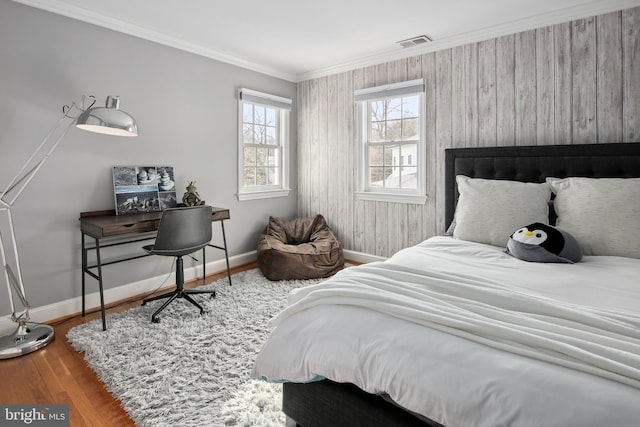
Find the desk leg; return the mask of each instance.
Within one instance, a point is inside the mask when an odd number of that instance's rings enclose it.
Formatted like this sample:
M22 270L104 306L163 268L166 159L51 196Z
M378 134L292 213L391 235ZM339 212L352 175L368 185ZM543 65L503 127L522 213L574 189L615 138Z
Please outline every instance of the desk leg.
M101 312L103 328L103 331L107 331L106 330L105 309L103 287L102 270L100 254L100 248L99 239L95 238L96 261L98 274L99 290L100 296Z
M87 251L85 241L85 234L81 232L82 240L81 238L82 261L82 316L85 317L85 286L86 280L85 278L88 264L87 261Z
M231 275L229 262L227 246L225 231L224 225L224 221L222 220L220 221L222 230L223 242L224 247L226 264L227 268L227 272L229 283L230 287L232 283L231 279Z

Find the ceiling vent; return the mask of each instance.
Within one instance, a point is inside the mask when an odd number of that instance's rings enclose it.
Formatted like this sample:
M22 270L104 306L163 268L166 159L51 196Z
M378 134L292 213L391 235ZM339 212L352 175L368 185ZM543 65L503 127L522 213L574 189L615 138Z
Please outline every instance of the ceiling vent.
M396 42L402 46L402 48L407 48L427 43L432 41L432 39L425 35L420 35L422 36L419 36L400 41Z

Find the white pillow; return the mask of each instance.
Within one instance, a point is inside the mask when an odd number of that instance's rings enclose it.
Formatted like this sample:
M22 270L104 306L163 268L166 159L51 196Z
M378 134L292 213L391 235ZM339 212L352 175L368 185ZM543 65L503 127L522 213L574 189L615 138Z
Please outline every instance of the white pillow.
M546 178L556 196L554 203L555 210L558 215L557 226L573 235L582 249L584 255L607 255L640 258L640 178L587 178L572 177L563 179L553 178Z
M550 197L550 186L546 183L525 183L517 181L497 180L474 178L458 175L456 179L458 190L460 194L457 205L454 219L455 223L453 234L454 238L504 247L512 233L523 226L536 222L548 224L548 204Z

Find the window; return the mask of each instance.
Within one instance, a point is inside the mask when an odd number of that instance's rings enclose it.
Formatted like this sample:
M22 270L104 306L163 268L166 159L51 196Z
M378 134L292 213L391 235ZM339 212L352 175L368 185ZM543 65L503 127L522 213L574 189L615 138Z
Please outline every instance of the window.
M242 201L263 198L287 196L290 192L288 180L289 172L288 146L289 128L289 113L292 103L290 99L280 97L243 88L239 94L239 182L238 199Z
M426 154L424 139L423 101L424 86L423 79L355 91L355 99L359 106L361 158L360 165L360 191L356 194L358 199L407 203L424 203L426 199L425 188L425 160Z

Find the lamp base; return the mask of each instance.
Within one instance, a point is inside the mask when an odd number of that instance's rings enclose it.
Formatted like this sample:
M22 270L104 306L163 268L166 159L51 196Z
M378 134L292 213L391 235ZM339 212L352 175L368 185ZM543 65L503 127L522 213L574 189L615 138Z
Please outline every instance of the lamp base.
M37 350L45 346L53 340L54 336L54 330L50 325L28 322L24 326L19 325L15 332L0 337L0 359L6 359L21 356Z

